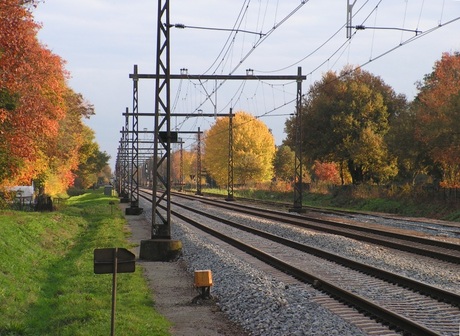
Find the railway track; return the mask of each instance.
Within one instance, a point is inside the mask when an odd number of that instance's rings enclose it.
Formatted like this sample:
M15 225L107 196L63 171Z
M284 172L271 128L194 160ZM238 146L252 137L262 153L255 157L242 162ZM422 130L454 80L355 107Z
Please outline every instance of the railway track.
M211 205L218 203L220 207L230 210L236 211L263 218L279 221L300 227L343 236L361 241L367 242L417 254L426 256L440 260L460 264L460 243L455 243L448 241L444 238L432 239L434 238L416 232L378 226L360 222L343 219L338 220L327 219L322 216L308 214L302 215L269 210L270 209L260 209L250 206L222 201L203 198L198 198L201 202ZM190 199L197 199L196 197L177 193L176 196L181 197L186 197Z
M460 223L456 222L449 222L425 218L408 218L403 216L384 213L377 214L373 213L359 212L351 210L335 210L303 205L303 209L307 211L310 217L311 216L316 213L323 217L326 215L334 216L337 218L346 218L367 217L369 222L373 222L385 220L395 220L399 222L405 222L405 226L412 226L415 230L419 230L423 232L428 232L435 234L443 235L443 233L448 233L460 239ZM292 203L253 199L249 198L239 197L235 200L248 204L251 204L255 206L259 206L261 205L269 209L277 209L283 211L287 211L292 208ZM218 199L222 199L224 196L213 194L203 194L211 198Z
M460 318L460 299L459 295L381 270L317 249L295 242L221 218L206 211L200 211L196 207L174 202L175 207L183 209L179 212L173 211L174 216L230 244L283 271L333 297L347 305L354 307L363 314L373 316L375 320L390 324L394 329L405 334L424 335L456 335ZM202 218L207 217L205 221L191 218Z

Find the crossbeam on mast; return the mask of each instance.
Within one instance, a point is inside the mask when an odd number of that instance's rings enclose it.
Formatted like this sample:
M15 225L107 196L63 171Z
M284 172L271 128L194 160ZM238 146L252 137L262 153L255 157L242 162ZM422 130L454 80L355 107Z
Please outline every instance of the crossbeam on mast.
M304 80L307 78L305 75L300 77L300 79L298 75L200 75L178 74L171 74L168 79L178 79L201 80L290 80L295 81L299 79ZM164 74L157 75L155 74L129 74L129 78L136 79L164 79L166 78Z

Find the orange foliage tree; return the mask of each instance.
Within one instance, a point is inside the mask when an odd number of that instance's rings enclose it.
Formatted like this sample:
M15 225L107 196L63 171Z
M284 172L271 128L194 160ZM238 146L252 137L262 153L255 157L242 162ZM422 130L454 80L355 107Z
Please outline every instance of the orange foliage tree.
M39 25L34 22L31 12L26 7L16 0L4 0L0 4L0 89L14 99L14 108L0 108L0 135L1 139L0 158L2 169L0 176L3 181L7 180L11 183L21 183L27 182L46 168L43 161L45 149L58 133L59 121L65 116L64 101L63 97L66 87L65 81L66 73L63 68L63 62L59 56L53 54L38 42L36 35Z
M328 183L339 184L340 182L340 178L339 171L337 167L336 163L322 162L316 160L313 167L314 175L319 181L322 181Z
M86 157L81 149L89 142L85 137L87 127L82 122L82 118L91 116L95 109L81 96L68 87L66 81L68 74L64 67L64 61L39 42L36 35L41 26L33 20L31 9L38 4L39 0L1 0L0 5L0 187L22 184L28 184L34 179L42 188L46 186L53 194L64 191L74 182L75 172L80 171ZM107 162L107 154L100 161ZM99 163L91 169L100 168Z
M441 171L442 185L446 187L460 187L460 70L460 53L444 53L439 61L436 62L431 73L425 76L423 81L418 84L419 92L414 103L414 107L416 115L415 138L425 145L425 149L433 162L438 165Z

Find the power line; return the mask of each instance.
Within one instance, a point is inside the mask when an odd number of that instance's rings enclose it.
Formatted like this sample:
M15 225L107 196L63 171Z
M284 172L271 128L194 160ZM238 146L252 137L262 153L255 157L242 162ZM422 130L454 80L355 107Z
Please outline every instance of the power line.
M300 4L295 8L288 13L280 22L276 24L268 31L260 36L260 38L252 47L246 54L246 55L242 57L238 63L229 73L230 75L234 73L261 43L262 43L278 28L283 24L299 10L302 6L306 4L309 0L302 0ZM209 97L213 95L225 84L226 80L222 80L214 89L195 109L195 112L202 107L209 99ZM240 29L233 29L232 34L237 32L236 31ZM218 55L222 55L223 50L222 50L220 54ZM227 106L231 103L227 103L226 106ZM228 49L227 51L225 54L228 54ZM248 3L246 10L249 5ZM242 16L240 14L239 18ZM215 60L213 64L215 64ZM208 69L206 72L210 70Z
M274 70L267 71L257 70L257 72L264 73L270 73L283 71L287 69L295 66L317 53L320 50L326 45L343 30L344 27L346 27L346 23L340 26L330 37L311 52L299 60L285 67ZM359 13L369 1L370 0L367 0L356 12L353 16L353 17ZM339 49L344 45L347 43L343 43ZM382 0L378 3L380 4ZM322 63L323 64L326 62Z
M435 31L440 28L448 25L459 20L460 20L460 16L444 23L439 23L439 25L431 28L423 32L417 29L416 30L396 27L376 27L378 26L368 27L364 26L364 24L356 26L357 32L362 27L366 29L377 29L406 31L415 33L416 35L404 41L402 41L397 45L381 53L377 57L372 57L367 61L363 63L351 71L359 69L380 58L403 46L408 44L415 40ZM347 41L339 47L327 60L323 62L317 67L308 74L309 76L317 70L327 62L343 48L345 44L351 41ZM336 35L345 25L344 25L335 33L315 51L316 53L324 45ZM296 63L289 66L290 67L299 63L313 54L313 52L308 55L300 61L296 62ZM222 82L213 90L212 94L217 90L221 88L224 83ZM283 106L275 108L273 111L266 112L264 115L258 117L262 117L266 114L268 114L282 107ZM296 100L292 100L283 105L284 106L291 103ZM234 99L240 90L239 88L232 99ZM287 67L276 71L278 71L289 68ZM245 60L244 58L239 62L241 63ZM206 100L199 105L200 106L205 103ZM373 11L368 15L370 16ZM356 32L352 35L355 36ZM359 9L361 10L364 6ZM267 36L268 34L264 35Z
M376 30L396 30L408 32L414 32L416 35L421 33L423 32L417 29L413 30L414 29L408 29L396 27L374 27L361 25L357 25L355 26L347 26L347 28L354 28L357 30L373 29Z
M382 57L399 48L416 40L437 30L445 26L453 23L459 20L460 20L460 16L450 20L442 24L442 23L416 35L410 38L396 46L382 53L378 56L362 64L360 67L362 67Z
M302 7L310 0L302 0L300 4L287 15L277 24L272 27L262 38L257 41L246 55L239 61L237 66L233 69L230 72L230 74L234 73L242 64L254 51L257 47L261 44L278 28L283 24L298 11Z
M265 35L264 33L240 29L226 28L205 27L195 26L187 26L183 24L170 24L169 27L173 27L181 29L189 28L194 29L208 30L219 31L223 31L236 32L236 33L240 32L245 33L258 35L261 37Z

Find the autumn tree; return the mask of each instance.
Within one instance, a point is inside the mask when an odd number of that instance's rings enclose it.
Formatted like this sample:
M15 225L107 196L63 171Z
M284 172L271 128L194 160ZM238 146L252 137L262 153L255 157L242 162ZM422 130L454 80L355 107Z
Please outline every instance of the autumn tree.
M385 136L389 129L389 119L399 105L398 98L389 86L385 85L380 78L360 69L352 70L347 66L338 76L335 72L327 72L321 80L312 85L305 99L301 110L302 116L302 144L304 155L313 161L318 160L322 162L336 162L343 169L347 169L352 178L354 184L370 181L378 183L389 179L397 174L396 159L390 155L385 140ZM295 116L286 122L286 132L288 136L285 143L289 145L294 145L295 130Z
M444 53L439 61L434 64L433 71L425 76L422 82L418 83L417 87L419 91L414 102L415 124L415 131L414 136L417 141L423 144L430 158L435 164L439 166L442 180L442 185L450 187L460 187L460 69L460 52L454 53Z
M85 125L82 130L84 142L79 149L79 162L78 167L75 172L76 177L75 182L75 187L84 189L90 187L98 181L98 175L108 163L110 156L105 152L101 152L98 145L95 141L94 133L90 128Z
M0 3L0 140L1 184L30 183L31 179L43 173L48 169L45 158L47 147L58 134L59 122L65 115L65 108L64 95L66 88L65 80L67 75L63 68L63 60L39 43L36 36L39 27L34 21L28 5L36 3L32 1L21 2L16 0L5 0Z
M41 178L46 193L53 195L60 193L64 193L68 187L74 185L75 171L79 168L81 157L80 149L85 142L85 128L88 128L84 124L82 118L88 118L94 114L94 107L85 100L81 94L77 94L72 89L67 89L65 96L64 95L66 115L59 122L58 134L53 139L44 150L47 160L46 164L47 168L46 172L42 173Z
M32 179L43 193L45 189L48 194L63 193L74 181L75 173L80 174L80 182L86 180L92 173L96 176L107 163L108 155L99 151L91 130L83 124L82 118L87 118L94 114L94 108L79 94L70 89L67 84L68 73L64 68L64 61L39 42L36 35L40 27L33 19L32 10L41 0L5 0L0 3L0 188L17 184L29 184Z
M183 183L187 183L189 184L193 182L193 179L190 177L196 175L196 159L197 161L196 151L183 150L182 153L183 179ZM181 179L180 175L181 155L180 150L176 150L171 155L171 178L175 183L179 183Z
M332 162L322 162L315 160L313 167L313 178L318 181L335 184L339 184L340 182L339 170L336 164Z
M273 176L273 167L272 163L275 152L274 138L265 124L248 113L244 112L236 112L233 117L233 142L234 184L245 185L249 183L270 181ZM212 127L205 133L204 146L204 160L206 169L209 175L221 186L226 185L228 178L229 118L218 118Z

